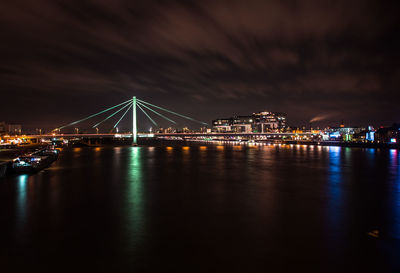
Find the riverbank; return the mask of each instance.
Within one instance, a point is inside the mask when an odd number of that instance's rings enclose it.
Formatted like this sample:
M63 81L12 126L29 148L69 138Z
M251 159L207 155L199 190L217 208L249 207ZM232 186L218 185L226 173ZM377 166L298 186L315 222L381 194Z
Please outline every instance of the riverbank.
M354 142L343 142L333 141L313 142L309 142L305 141L301 142L295 141L286 141L283 143L288 144L293 144L310 145L331 146L347 147L368 148L374 148L395 149L400 149L400 145L399 144L379 143L374 143Z

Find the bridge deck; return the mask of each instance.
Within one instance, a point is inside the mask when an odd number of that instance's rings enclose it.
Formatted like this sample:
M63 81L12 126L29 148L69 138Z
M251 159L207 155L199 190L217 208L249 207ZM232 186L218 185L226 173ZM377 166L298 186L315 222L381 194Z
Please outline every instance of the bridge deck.
M268 137L298 136L304 136L317 135L314 133L309 132L297 133L292 133L288 132L284 133L276 133L271 132L267 133L156 133L152 134L144 133L138 133L139 138L140 137L200 137L250 137L252 136L257 137L264 136ZM63 138L67 139L72 138L100 138L111 137L109 138L117 137L121 138L128 137L132 137L131 133L114 134L56 134L34 135L10 136L7 138L13 138L17 137L24 138L46 138L44 139L53 138Z

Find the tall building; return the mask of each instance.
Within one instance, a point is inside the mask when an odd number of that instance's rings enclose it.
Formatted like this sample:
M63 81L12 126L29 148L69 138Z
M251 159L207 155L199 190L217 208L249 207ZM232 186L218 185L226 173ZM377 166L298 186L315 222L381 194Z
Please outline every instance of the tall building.
M233 132L242 133L251 133L253 128L254 118L251 116L235 116L232 120L232 130Z
M239 132L243 133L258 132L262 133L274 130L281 130L287 128L286 121L286 113L270 112L264 111L262 112L254 113L248 116L236 116L231 118L217 119L212 121L214 131L221 132Z
M231 132L232 130L232 119L230 118L223 118L221 119L217 119L212 121L212 125L214 130L218 132Z
M253 113L254 121L254 131L259 132L265 132L271 130L282 129L286 128L286 119L287 115L284 113L263 111L258 113Z

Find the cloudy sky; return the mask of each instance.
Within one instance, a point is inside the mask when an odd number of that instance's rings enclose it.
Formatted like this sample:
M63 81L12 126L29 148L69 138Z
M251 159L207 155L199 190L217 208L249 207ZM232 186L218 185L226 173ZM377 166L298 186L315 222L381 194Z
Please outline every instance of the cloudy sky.
M400 83L398 1L330 1L318 0L288 1L247 0L151 1L107 1L11 0L2 2L0 13L0 93L0 121L23 123L27 127L57 127L128 99L134 95L140 98L210 123L213 118L247 114L262 110L286 112L291 125L307 125L311 119L316 125L337 124L342 121L349 125L389 125L394 122L400 122ZM150 124L139 119L144 130ZM196 126L182 122L182 125Z

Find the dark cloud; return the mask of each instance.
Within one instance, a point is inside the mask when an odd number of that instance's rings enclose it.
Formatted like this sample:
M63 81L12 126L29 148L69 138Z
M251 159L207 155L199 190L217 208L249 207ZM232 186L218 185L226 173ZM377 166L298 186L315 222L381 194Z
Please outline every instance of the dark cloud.
M317 0L295 1L248 1L226 0L178 1L56 1L37 0L33 1L4 1L0 10L0 28L2 35L0 46L0 82L2 105L0 111L0 119L43 126L54 127L135 95L206 121L216 117L250 113L261 110L287 111L290 124L304 124L315 117L321 122L332 123L343 120L352 124L388 124L400 120L399 96L399 52L397 12L398 4L394 1L323 1ZM25 109L35 107L35 116L29 115Z

